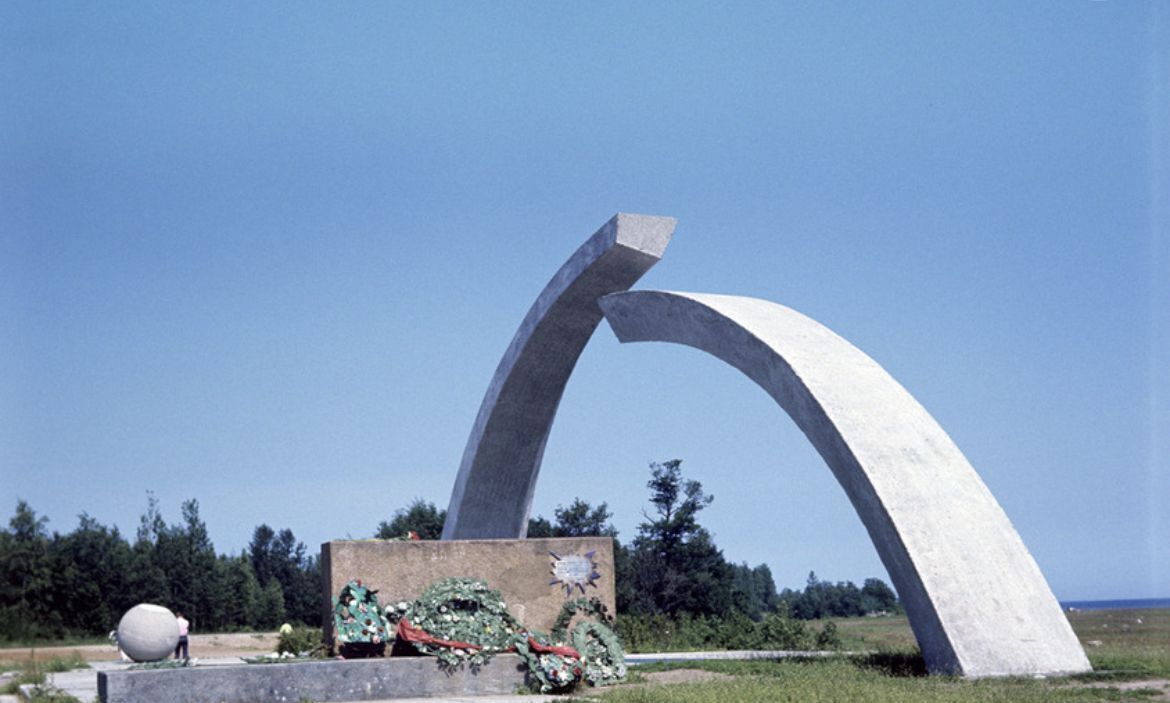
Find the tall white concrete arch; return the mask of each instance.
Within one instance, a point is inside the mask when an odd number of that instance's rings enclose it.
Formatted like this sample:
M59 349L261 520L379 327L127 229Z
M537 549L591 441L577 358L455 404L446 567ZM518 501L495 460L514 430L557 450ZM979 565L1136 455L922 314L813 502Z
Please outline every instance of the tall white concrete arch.
M653 291L634 291L609 295L599 301L609 323L621 341L669 341L700 349L732 365L758 384L790 415L828 464L861 518L903 602L929 670L973 677L1083 672L1092 667L1038 567L1001 507L955 444L924 408L875 361L822 325L784 306L758 299L733 296Z
M534 302L501 360L487 390L467 444L451 496L442 539L512 538L525 536L532 498L547 439L565 386L579 356L603 316L596 300L603 295L627 289L660 259L672 235L676 221L672 218L619 213L586 241L556 273Z

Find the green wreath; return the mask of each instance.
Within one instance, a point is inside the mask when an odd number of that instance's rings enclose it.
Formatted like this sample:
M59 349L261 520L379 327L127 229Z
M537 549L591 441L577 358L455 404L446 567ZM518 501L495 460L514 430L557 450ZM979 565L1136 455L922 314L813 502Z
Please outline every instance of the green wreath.
M542 692L570 690L582 679L594 686L610 685L624 680L628 672L624 662L625 652L612 627L614 619L607 607L600 599L593 597L565 601L556 619L549 638L536 637L538 644L570 643L580 655L580 660L555 654L534 652L527 642L517 643L517 650L540 685ZM569 635L569 627L574 617L579 614L593 619L579 622Z
M515 651L520 657L528 671L538 685L541 693L565 693L573 689L581 679L583 670L580 660L564 652L548 651L559 647L541 633L525 632L517 635L514 642Z
M590 685L597 686L611 685L624 680L627 674L624 649L614 631L604 624L592 621L582 621L573 628L572 645L581 655L582 676Z
M429 586L416 600L379 607L375 592L365 589L359 581L351 581L333 601L339 642L362 643L385 641L385 632L393 633L396 624L398 642L412 644L420 653L437 657L444 666L454 668L466 664L474 668L485 663L496 653L513 650L519 655L542 692L567 692L583 680L596 687L623 681L627 673L624 649L612 628L613 617L599 598L580 598L565 603L554 624L551 637L526 630L507 609L502 594L479 579L445 578ZM578 613L594 619L577 622L569 635L569 626Z
M569 641L568 628L574 616L579 613L587 617L591 617L608 627L613 628L614 618L609 612L607 607L597 596L566 601L560 611L550 632L550 636L557 641Z
M377 591L366 588L359 579L348 582L332 600L335 632L339 644L344 645L371 646L380 646L393 637L393 632L380 606L376 595Z
M405 635L420 653L436 656L446 665L454 667L464 663L474 666L482 665L494 654L508 649L513 643L514 635L524 629L508 610L500 592L489 588L484 581L457 577L440 580L429 587L403 612L399 626L399 638Z

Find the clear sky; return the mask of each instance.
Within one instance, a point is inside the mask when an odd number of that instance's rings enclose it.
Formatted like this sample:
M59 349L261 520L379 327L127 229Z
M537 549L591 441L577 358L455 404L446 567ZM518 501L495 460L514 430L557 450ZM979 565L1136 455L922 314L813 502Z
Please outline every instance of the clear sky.
M638 287L751 295L794 307L835 330L885 366L947 430L995 494L1061 599L1170 596L1170 2L896 3L75 3L0 3L0 514L6 522L21 497L65 533L83 511L132 535L152 490L170 522L184 499L196 498L219 551L240 551L259 522L290 529L311 547L332 538L364 537L417 496L445 507L471 425L496 364L536 294L579 244L617 211L676 216L679 226L663 260ZM619 345L603 322L571 378L547 450L534 508L545 516L576 498L609 503L622 539L632 538L647 502L648 462L674 458L716 498L701 518L731 561L770 564L779 586L801 587L810 569L831 581L887 575L843 491L788 417L755 385L715 358L671 344Z

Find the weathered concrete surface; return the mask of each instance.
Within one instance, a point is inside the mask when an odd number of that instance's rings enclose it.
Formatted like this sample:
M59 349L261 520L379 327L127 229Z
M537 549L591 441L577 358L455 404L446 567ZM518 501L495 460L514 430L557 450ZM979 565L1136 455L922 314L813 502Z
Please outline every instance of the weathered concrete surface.
M610 294L599 302L620 341L662 341L689 345L723 359L760 385L793 419L823 457L853 503L901 597L929 669L972 677L1083 672L1092 669L1048 584L1005 513L955 444L919 403L872 359L820 324L786 307L760 299L704 294L640 291Z
M530 507L545 446L564 388L579 356L603 316L596 302L600 296L628 288L659 260L673 233L675 219L619 213L602 227L571 256L537 297L501 360L483 400L467 444L448 507L443 539L524 538Z
M173 653L180 638L178 622L174 613L162 606L144 603L140 603L129 609L121 618L116 632L117 639L121 648L129 657L138 662L158 661L167 658Z
M292 701L359 701L427 697L453 698L461 696L515 693L525 682L524 668L517 654L503 654L492 658L487 664L473 671L466 667L450 672L440 669L438 659L431 657L404 657L358 660L324 660L298 663L98 672L98 695L102 703L285 703Z
M597 597L615 611L613 543L610 537L583 537L510 540L399 541L364 540L360 541L335 541L323 544L321 550L321 569L326 611L324 620L326 642L333 646L331 600L349 580L360 578L369 587L377 590L379 602L383 604L414 600L431 583L446 577L466 577L482 579L503 595L509 611L528 627L545 633L550 630L566 599L564 588L550 584L551 552L563 556L593 552L599 575L594 586L586 586L584 595ZM575 590L573 598L582 595Z

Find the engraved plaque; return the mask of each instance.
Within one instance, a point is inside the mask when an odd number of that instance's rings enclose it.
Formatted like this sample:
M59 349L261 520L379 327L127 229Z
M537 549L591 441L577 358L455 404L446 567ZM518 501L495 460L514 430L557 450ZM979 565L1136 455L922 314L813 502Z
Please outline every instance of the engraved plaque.
M551 564L551 572L553 579L549 581L549 586L560 586L564 588L566 597L571 596L575 587L582 594L586 594L586 586L596 587L596 580L602 575L597 571L598 565L594 560L595 551L590 551L583 555L575 554L560 555L550 551L549 553L553 560Z

